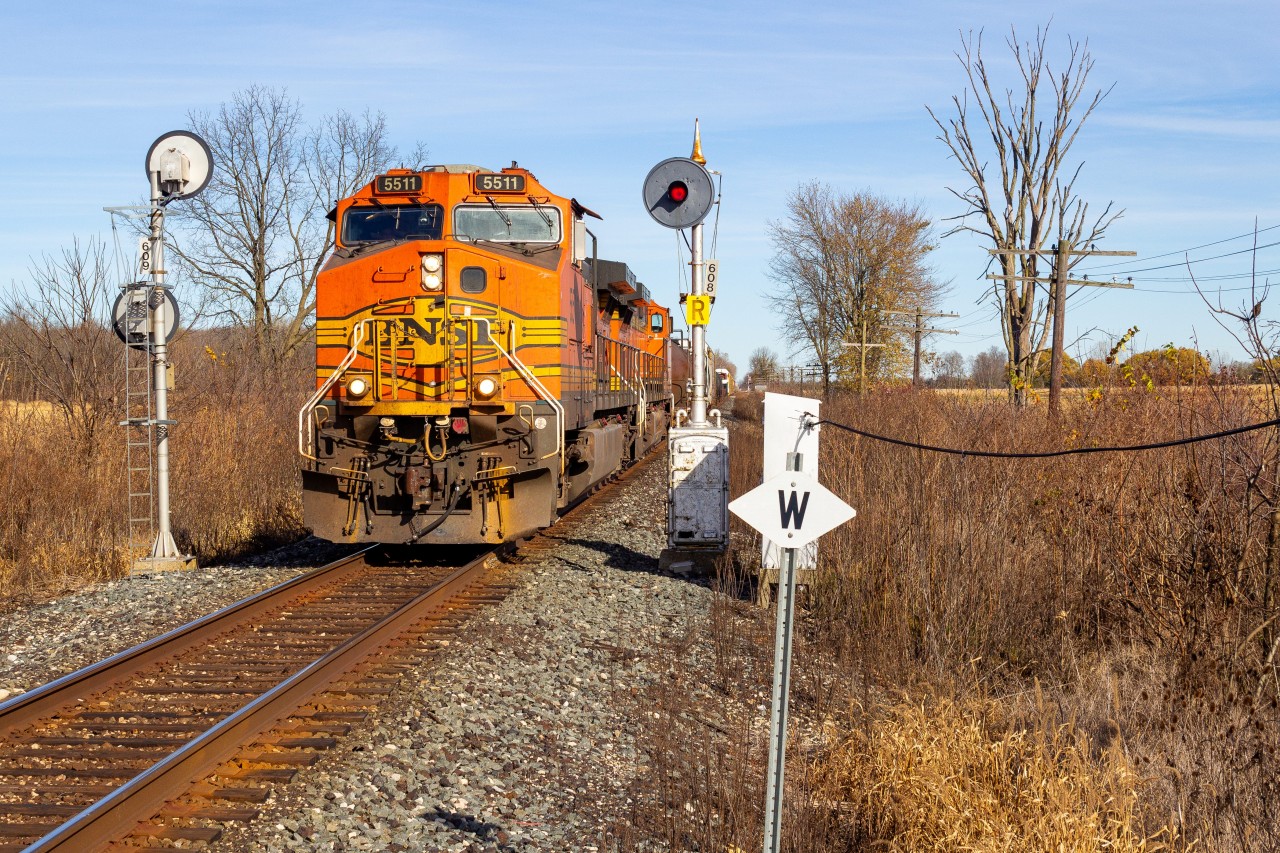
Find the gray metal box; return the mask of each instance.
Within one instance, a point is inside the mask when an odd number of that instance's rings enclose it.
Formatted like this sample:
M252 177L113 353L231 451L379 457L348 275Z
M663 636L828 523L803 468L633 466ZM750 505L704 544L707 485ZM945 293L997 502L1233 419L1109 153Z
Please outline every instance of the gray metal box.
M727 428L683 426L671 428L668 433L669 459L669 488L668 545L672 548L699 547L724 549L728 541L729 452Z

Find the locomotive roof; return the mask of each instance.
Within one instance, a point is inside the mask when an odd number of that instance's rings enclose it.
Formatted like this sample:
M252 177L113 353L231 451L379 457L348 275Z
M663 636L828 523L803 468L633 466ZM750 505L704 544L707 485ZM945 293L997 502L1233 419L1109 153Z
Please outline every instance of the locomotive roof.
M437 164L424 167L421 172L442 172L452 174L461 174L481 172L489 173L496 171L484 167L472 164Z

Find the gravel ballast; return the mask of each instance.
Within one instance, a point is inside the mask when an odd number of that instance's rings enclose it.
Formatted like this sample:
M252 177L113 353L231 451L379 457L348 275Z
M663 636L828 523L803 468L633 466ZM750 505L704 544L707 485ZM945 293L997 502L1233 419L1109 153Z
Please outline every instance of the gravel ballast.
M598 504L549 531L560 545L525 561L515 575L519 585L502 602L478 611L442 653L405 677L393 697L288 785L277 786L255 822L227 827L214 850L355 850L546 851L615 849L615 832L653 804L653 697L658 690L686 692L692 701L723 705L699 679L671 684L712 667L703 631L713 595L707 581L659 570L658 556L665 543L665 467L659 458ZM8 615L0 629L0 690L25 690L299 573L296 555L283 551L293 565L230 566L126 580ZM768 691L758 673L743 706L758 714ZM636 827L629 839L643 839L646 830Z

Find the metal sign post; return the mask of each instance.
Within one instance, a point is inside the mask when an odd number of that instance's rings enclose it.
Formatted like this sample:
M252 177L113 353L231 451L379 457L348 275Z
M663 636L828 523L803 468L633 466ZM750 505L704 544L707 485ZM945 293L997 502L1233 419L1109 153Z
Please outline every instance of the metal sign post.
M789 701L789 686L793 638L796 565L798 550L856 515L854 510L803 471L804 455L787 449L787 469L731 503L728 508L780 548L782 557L779 577L771 710L770 747L767 768L764 843L764 853L776 853L780 850L782 805L784 794L785 751ZM798 425L801 435L814 428L813 421L805 417Z
M709 312L702 310L690 310L692 350L692 377L693 381L690 416L690 426L707 427L707 419L706 334L706 326ZM702 300L707 298L705 285L703 259L703 223L699 222L691 228L691 258L692 278L689 305L691 309L701 305Z

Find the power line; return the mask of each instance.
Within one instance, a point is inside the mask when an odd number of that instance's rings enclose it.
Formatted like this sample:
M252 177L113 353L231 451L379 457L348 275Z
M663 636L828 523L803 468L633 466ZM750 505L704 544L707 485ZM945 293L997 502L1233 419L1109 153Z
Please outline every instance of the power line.
M866 438L908 448L951 455L1011 459L1044 458L1095 453L1145 451L1189 444L1226 437L1275 426L1280 426L1280 418L1213 433L1159 442L1135 445L1070 448L1065 450L1019 453L958 449L930 445L881 435L862 430L852 426L829 420L819 420L815 419L817 424L829 425Z
M1127 275L1133 273L1183 267L1192 264L1250 253L1280 245L1280 240L1271 243L1214 256L1187 260L1183 262L1136 269L1114 270L1113 275ZM1094 269L1088 270L1074 270L1082 274L1087 274L1097 271Z
M1233 237L1214 241L1197 246L1156 255L1148 257L1138 258L1132 261L1107 264L1093 268L1101 270L1109 269L1113 267L1136 263L1145 263L1149 261L1171 256L1180 255L1217 245L1253 236L1280 228L1280 225L1273 225Z

